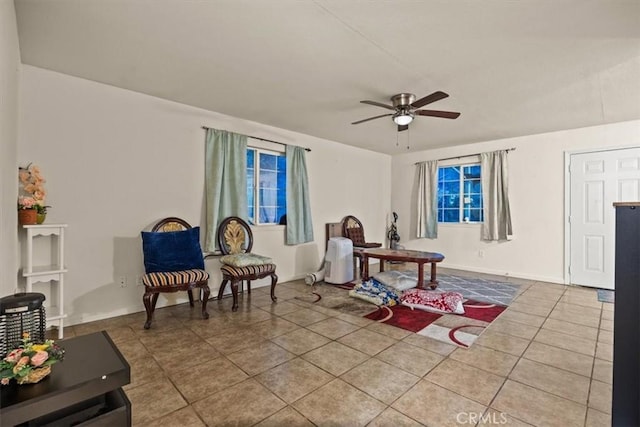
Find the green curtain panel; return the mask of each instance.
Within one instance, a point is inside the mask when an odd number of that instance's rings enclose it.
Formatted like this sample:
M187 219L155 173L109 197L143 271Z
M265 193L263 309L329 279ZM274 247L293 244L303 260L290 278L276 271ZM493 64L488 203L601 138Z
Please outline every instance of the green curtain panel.
M287 179L286 183L287 209L286 245L294 245L309 242L314 240L311 212L309 200L309 192L308 177L306 163L306 153L304 148L286 145L286 159Z
M508 150L500 150L481 154L481 172L482 188L484 208L484 220L482 224L481 235L482 240L491 241L510 240L513 234L508 193Z
M220 130L207 129L206 137L205 162L205 180L206 226L205 251L210 252L215 251L217 246L216 233L219 223L225 218L231 216L237 216L245 220L247 219L247 165L246 160L247 136Z
M438 160L425 161L418 164L418 195L417 206L417 237L434 239L437 238L438 224L437 218L438 210Z

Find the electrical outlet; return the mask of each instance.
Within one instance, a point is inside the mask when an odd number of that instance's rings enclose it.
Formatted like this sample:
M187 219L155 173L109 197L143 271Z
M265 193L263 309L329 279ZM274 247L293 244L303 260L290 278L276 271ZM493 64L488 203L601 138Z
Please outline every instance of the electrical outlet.
M484 258L484 252L483 250L479 250L478 253L478 257L480 258Z
M137 286L142 286L144 285L142 277L144 276L138 275L136 279L136 282Z
M127 286L127 280L126 276L120 276L118 279L119 286L123 288Z

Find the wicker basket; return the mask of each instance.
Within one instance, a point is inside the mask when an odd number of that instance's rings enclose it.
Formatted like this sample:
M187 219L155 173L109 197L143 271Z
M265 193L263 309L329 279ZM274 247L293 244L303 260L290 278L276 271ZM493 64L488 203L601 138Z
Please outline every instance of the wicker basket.
M51 366L50 365L34 369L27 375L23 377L16 378L18 384L32 384L37 383L47 376L51 373Z

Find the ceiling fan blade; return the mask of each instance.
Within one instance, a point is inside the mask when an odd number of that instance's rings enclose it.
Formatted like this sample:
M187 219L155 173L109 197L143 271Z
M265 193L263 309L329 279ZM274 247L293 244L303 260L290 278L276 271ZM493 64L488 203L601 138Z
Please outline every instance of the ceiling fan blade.
M431 103L432 103L445 98L449 96L449 95L441 91L437 91L420 99L412 103L411 106L414 108L419 108Z
M363 101L359 101L362 103L380 107L392 110L395 110L395 107L374 101L364 100Z
M385 114L377 116L372 117L354 122L350 123L353 125L358 124L365 122L383 117L391 116L394 114L392 113L387 113L389 114Z
M407 125L398 125L398 132L402 132L403 131L408 130L409 126Z
M442 111L432 110L417 110L413 112L418 115L425 116L439 117L440 118L455 119L459 117L461 113L457 112Z

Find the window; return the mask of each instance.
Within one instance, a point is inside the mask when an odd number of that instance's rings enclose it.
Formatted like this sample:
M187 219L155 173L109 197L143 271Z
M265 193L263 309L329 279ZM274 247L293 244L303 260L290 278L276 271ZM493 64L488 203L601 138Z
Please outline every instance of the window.
M286 213L286 156L282 153L252 148L247 148L247 185L248 217L251 224L279 224Z
M483 222L483 204L481 182L481 167L478 163L473 165L442 167L438 168L438 222L448 223L471 222Z

